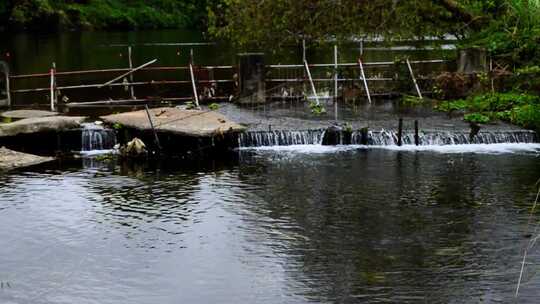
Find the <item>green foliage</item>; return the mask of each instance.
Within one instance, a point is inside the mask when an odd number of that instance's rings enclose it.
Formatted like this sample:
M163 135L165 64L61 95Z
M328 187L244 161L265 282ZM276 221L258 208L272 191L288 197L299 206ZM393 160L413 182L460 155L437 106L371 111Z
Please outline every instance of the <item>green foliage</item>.
M470 112L463 117L467 121L482 123L486 123L492 120L497 119L506 121L531 129L540 130L540 96L521 93L509 92L511 93L499 93L474 96L464 100L464 99L440 103L436 108L441 111L449 112L458 110Z
M114 123L112 127L113 127L114 130L121 130L124 126L120 123Z
M468 102L465 100L460 99L460 100L442 102L434 107L436 108L434 109L441 111L447 112L460 111L465 111L468 107Z
M532 63L536 64L540 63L540 17L540 2L536 0L501 0L493 12L488 12L488 20L483 27L479 30L471 32L464 44L470 46L479 46L484 47L493 55L507 60L518 66L524 66Z
M292 43L297 43L304 39L313 42L319 42L331 39L344 40L360 36L391 36L397 38L406 38L429 35L440 36L448 33L450 29L457 29L463 25L448 20L448 14L437 1L425 0L404 1L384 0L359 1L355 0L321 0L317 1L307 0L284 0L262 1L240 0L225 0L209 6L209 32L216 37L230 39L239 46L268 45L276 47Z
M512 81L516 90L520 90L520 91L540 93L540 66L536 65L532 65L530 66L526 66L515 71Z
M16 27L25 28L39 28L45 26L49 26L61 28L94 28L98 29L113 28L118 29L159 28L174 28L201 27L206 21L206 7L209 2L216 2L211 0L185 0L181 1L171 0L84 0L77 1L68 0L20 0L12 8L0 6L0 16L3 8L9 16L10 23Z
M411 95L405 95L402 100L402 104L405 106L413 107L422 105L426 102L425 101L424 99L417 96Z
M490 117L487 116L479 113L472 113L464 115L464 120L469 122L480 123L487 123L490 121Z
M514 108L511 114L511 122L522 126L526 128L537 130L540 133L540 104L528 104L520 106Z
M185 103L186 109L190 110L195 109L196 109L196 105L195 105L194 101L189 101Z
M321 115L325 113L326 113L326 109L320 104L314 101L311 101L309 104L309 106L311 110L312 113L316 115Z
M216 103L212 103L207 107L211 110L218 110L219 108L219 104Z

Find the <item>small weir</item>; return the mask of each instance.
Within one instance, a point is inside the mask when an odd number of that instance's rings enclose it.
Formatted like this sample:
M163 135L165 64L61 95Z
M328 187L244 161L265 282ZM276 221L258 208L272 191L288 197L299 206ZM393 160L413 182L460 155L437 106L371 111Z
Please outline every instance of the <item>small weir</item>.
M246 132L239 135L239 147L279 146L298 145L306 145L321 144L325 131L323 128L318 130L311 130L289 131L285 130L267 131L258 131Z
M419 133L419 144L423 146L434 145L487 144L514 143L537 143L537 137L535 132L526 130L520 130L518 131L492 131L480 132L471 138L469 132L449 131L428 131ZM247 132L239 136L239 147L283 146L296 145L318 145L322 144L325 130L321 129L317 130L291 131L278 130L274 131L259 131ZM368 145L381 146L386 146L397 145L398 139L397 131L387 130L369 131L367 134L368 137L366 141ZM346 140L347 134L343 131L338 138L341 145L348 141L353 145L359 145L363 142L362 134L359 130L350 133L350 140ZM403 133L402 140L404 145L414 145L414 133Z
M114 130L108 129L100 125L93 123L86 123L81 125L83 126L82 133L82 144L81 151L84 152L96 151L111 150L116 143L116 138Z

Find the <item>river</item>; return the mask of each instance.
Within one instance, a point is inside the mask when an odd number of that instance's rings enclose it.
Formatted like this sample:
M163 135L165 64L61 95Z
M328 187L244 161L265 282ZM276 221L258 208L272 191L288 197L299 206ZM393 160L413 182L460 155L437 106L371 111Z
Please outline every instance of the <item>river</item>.
M523 250L535 228L527 225L540 169L538 146L530 151L494 148L486 153L471 153L456 147L434 151L414 151L372 148L304 146L300 147L248 149L240 151L237 159L221 162L128 164L114 161L100 161L90 158L73 162L63 162L29 170L0 175L0 282L0 303L388 303L446 303L511 302L519 275ZM519 303L536 303L539 296L540 277L535 274L540 255L536 248L529 251Z

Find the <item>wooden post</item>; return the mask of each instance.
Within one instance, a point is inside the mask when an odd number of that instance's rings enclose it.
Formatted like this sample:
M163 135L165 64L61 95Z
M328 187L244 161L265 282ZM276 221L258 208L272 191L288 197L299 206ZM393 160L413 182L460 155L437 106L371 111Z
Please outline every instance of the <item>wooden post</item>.
M191 61L189 65L190 71L191 81L193 93L194 94L195 104L198 110L199 108L200 110L199 100L195 82L195 78L193 68Z
M491 87L492 94L493 93L495 92L493 72L493 60L490 56L489 69L489 75Z
M7 63L8 62L1 62L0 60L0 72L4 74L5 85L6 95L5 104L0 104L0 106L4 106L11 107L11 99L10 86L9 67Z
M368 127L365 127L361 129L361 145L367 145L368 143L368 139L369 135L368 131Z
M304 38L302 41L302 59L303 61L307 61L306 54L306 42Z
M337 103L338 95L338 50L337 45L334 45L334 113L335 119L337 122L338 116L338 107Z
M423 97L419 87L410 63L409 59L406 59L406 62L411 76L413 80L413 82L415 86L417 93L420 99L423 99Z
M358 59L358 63L360 68L361 75L364 85L368 99L370 105L372 102L371 97L367 81L364 70L362 60L360 59Z
M55 76L56 66L54 62L53 61L50 71L50 109L51 111L55 111Z
M129 69L131 70L133 69L132 52L132 47L130 46L128 46L128 51ZM134 86L132 85L130 85L130 96L132 99L136 99L134 92ZM135 81L134 80L133 74L130 74L130 82L131 84Z
M145 104L145 108L150 125L154 135L154 139L157 147L159 151L161 151L161 147L159 139L152 120L149 109L147 104Z
M315 98L317 106L318 105L320 105L319 97L318 97L314 84L309 68L307 61L304 61L304 64L306 72L308 76L308 78L310 82L311 88Z
M419 131L419 125L418 120L415 120L414 123L415 133L414 138L416 147L417 146L420 144Z
M398 128L398 132L397 137L398 137L398 141L397 145L400 146L402 146L402 135L403 119L401 118L399 118Z

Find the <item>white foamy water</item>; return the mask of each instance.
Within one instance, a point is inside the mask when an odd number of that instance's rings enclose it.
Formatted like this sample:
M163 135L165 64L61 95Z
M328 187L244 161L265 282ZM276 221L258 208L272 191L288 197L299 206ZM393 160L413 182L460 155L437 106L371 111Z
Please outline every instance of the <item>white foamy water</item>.
M301 145L279 146L266 146L260 147L240 148L240 150L265 151L285 152L292 153L318 154L342 152L346 151L363 150L377 149L397 151L411 151L409 152L426 151L440 153L475 153L494 154L517 153L530 153L540 155L540 144L522 143L502 143L498 144L472 144L450 145L426 145L422 146L410 145L397 146L393 145L368 146L358 145L328 146L318 145Z
M84 156L94 156L108 154L116 154L117 152L117 150L111 149L101 149L103 150L98 150L80 151L79 153Z

